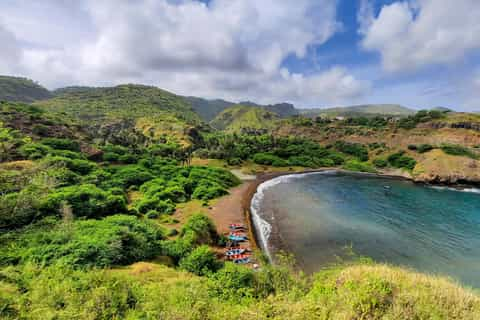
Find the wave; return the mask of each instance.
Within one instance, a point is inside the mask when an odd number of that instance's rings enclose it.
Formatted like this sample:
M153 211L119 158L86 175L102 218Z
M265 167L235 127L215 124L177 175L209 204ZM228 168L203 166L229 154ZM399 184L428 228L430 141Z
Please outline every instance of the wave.
M439 190L445 190L461 192L473 193L480 194L480 189L476 188L458 188L443 186L428 186L431 188Z
M269 240L272 230L272 225L262 217L261 206L266 190L276 185L287 182L294 179L298 179L306 176L319 174L323 175L332 174L336 174L337 170L325 170L327 171L291 174L280 176L262 183L257 187L257 191L252 198L250 210L252 215L252 220L258 235L262 249L267 256L270 262L272 262L272 258L269 246ZM270 219L274 220L273 215Z

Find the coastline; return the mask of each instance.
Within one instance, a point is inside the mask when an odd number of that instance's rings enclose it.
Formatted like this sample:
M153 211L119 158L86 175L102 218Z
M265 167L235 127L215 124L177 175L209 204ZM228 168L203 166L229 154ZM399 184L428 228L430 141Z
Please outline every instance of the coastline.
M451 188L459 190L475 188L477 185L461 184L455 184L433 183L425 181L419 181L409 176L386 173L376 173L354 172L336 168L319 168L321 169L316 169L297 171L267 172L258 174L254 180L243 182L248 184L241 196L241 205L243 213L244 223L249 227L250 244L253 249L262 249L259 236L252 217L251 207L253 198L258 191L258 187L264 183L279 177L291 175L299 175L313 173L319 173L329 171L334 171L340 173L344 173L367 176L377 177L400 180L409 181L413 183L427 186Z

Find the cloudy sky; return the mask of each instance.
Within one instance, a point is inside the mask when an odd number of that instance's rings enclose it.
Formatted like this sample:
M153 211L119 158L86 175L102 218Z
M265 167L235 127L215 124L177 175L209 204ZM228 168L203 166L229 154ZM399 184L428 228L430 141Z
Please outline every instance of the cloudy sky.
M480 0L241 0L41 0L0 0L0 74L27 76L51 89L71 85L107 86L123 83L139 83L155 85L179 94L236 100L250 100L266 103L286 101L294 103L299 107L319 107L365 103L398 103L417 108L437 106L446 106L461 110L480 110Z

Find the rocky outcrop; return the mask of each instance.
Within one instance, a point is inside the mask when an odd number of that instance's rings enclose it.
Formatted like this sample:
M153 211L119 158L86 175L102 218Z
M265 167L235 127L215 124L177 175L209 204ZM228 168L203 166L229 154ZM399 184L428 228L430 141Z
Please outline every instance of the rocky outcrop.
M480 123L474 122L458 122L454 123L438 122L430 122L432 123L428 123L428 126L434 129L448 128L459 129L464 129L478 131L480 132Z

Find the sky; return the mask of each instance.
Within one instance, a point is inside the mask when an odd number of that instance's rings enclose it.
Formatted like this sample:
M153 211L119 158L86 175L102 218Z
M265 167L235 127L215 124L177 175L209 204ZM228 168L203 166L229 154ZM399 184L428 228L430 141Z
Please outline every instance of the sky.
M289 102L303 108L337 106L372 103L395 103L418 109L442 106L465 111L480 110L480 0L264 0L60 0L0 0L0 74L29 77L50 89L72 85L103 86L131 83L154 85L178 94L241 101L249 100L261 103Z

